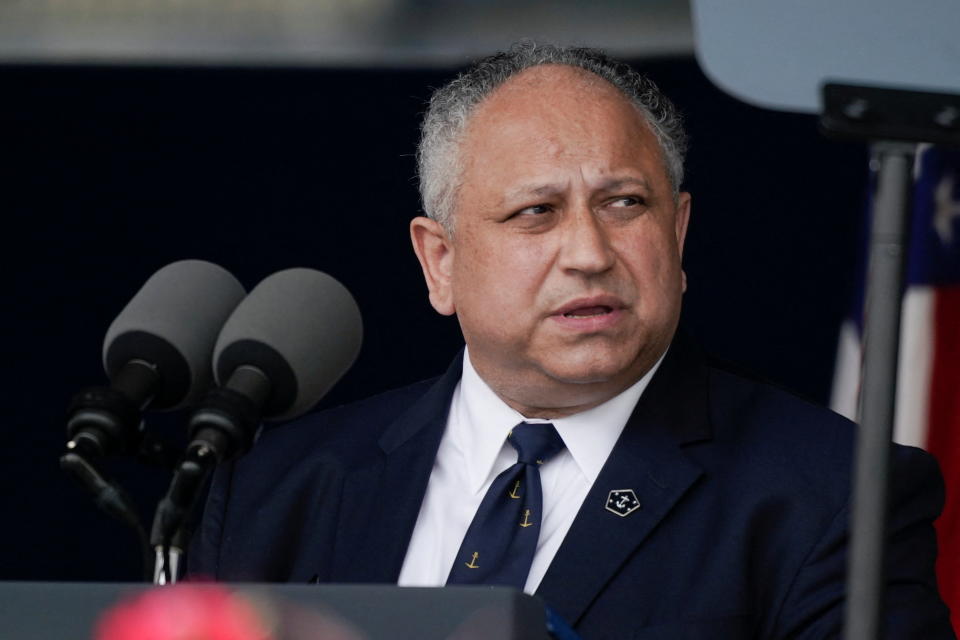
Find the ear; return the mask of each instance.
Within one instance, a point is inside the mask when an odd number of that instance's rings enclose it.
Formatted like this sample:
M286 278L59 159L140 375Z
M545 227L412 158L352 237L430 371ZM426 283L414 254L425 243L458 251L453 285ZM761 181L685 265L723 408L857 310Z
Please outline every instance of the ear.
M410 230L413 247L422 269L428 290L431 304L437 312L443 315L452 315L455 311L452 293L453 246L446 232L440 224L430 218L419 216L411 221Z
M681 192L678 196L675 217L675 230L680 257L682 260L685 239L689 221L691 205L691 195L687 192ZM686 292L687 286L687 277L685 272L681 268L682 286L682 291Z

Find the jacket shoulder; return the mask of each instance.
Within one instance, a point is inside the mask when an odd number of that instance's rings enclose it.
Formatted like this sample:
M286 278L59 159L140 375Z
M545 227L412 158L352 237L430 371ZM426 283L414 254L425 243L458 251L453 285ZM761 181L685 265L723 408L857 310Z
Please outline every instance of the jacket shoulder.
M710 418L714 441L719 444L735 444L738 457L745 467L760 475L759 485L771 488L787 484L836 509L847 503L853 466L858 425L833 411L776 386L716 367L710 367ZM937 478L939 474L935 459L919 448L892 444L892 470L895 478L915 475Z
M369 452L375 446L387 427L408 407L417 402L436 382L435 378L417 382L407 386L383 392L359 401L311 413L291 421L262 428L250 455L269 455L277 451L284 451L288 456L288 462L320 451L335 455L342 462L347 462L357 453Z

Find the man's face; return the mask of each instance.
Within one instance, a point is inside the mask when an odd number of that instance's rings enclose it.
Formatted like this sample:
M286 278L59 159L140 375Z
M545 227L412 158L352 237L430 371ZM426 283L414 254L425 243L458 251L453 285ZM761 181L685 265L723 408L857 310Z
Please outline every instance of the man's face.
M681 256L689 209L687 193L675 201L657 142L639 112L612 86L584 71L553 65L531 68L508 81L479 106L470 120L460 151L464 168L456 202L453 237L449 237L432 221L418 217L411 226L415 249L424 269L434 307L443 314L457 314L475 368L498 395L527 416L558 417L597 405L634 383L655 363L671 341L678 320L683 283Z

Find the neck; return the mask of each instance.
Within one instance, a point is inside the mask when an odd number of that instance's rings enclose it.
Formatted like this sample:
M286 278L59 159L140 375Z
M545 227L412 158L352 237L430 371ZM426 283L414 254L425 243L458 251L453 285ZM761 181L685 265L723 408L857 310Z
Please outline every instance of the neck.
M506 404L519 413L525 418L536 418L549 420L567 417L573 415L586 411L602 404L623 391L623 389L611 395L604 397L600 397L591 402L568 406L560 407L542 407L524 404L513 399L494 389L494 391L500 398Z
M536 418L550 420L567 417L587 411L605 403L622 393L641 380L650 378L662 359L662 354L638 373L627 373L614 379L583 383L575 383L550 379L546 380L522 381L506 376L498 376L496 371L487 372L481 364L470 359L471 366L482 381L508 406L529 419Z

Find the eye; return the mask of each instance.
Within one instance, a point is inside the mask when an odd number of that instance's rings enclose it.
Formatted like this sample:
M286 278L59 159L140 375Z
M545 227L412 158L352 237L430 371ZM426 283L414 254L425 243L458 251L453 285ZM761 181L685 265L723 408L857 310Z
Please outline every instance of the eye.
M550 228L558 219L556 214L557 210L555 205L547 203L540 203L521 208L508 215L503 221L507 223L513 228L529 232L538 231L543 231Z
M622 208L642 206L644 202L643 198L636 196L620 196L609 201L610 206Z
M551 211L551 207L546 204L537 204L521 209L514 213L514 216L541 215Z

